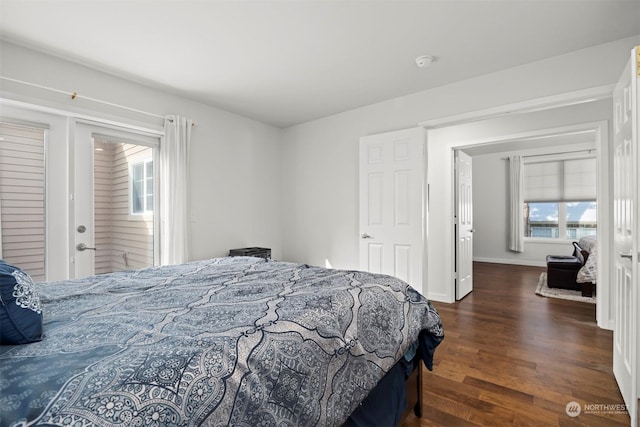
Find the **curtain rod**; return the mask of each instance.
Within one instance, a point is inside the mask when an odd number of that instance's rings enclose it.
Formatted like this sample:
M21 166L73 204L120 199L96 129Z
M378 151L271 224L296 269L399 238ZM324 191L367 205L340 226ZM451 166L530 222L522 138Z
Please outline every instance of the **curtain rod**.
M77 92L70 92L33 83L11 78L10 77L0 76L1 79L45 90L70 96L72 100L78 99L82 99L106 105L130 111L162 119L166 119L166 117L158 114L153 113L114 103L78 94ZM169 118L170 123L174 121ZM191 124L195 127L195 122Z
M545 156L549 156L567 154L580 153L585 152L590 153L596 150L594 149L582 149L584 150L567 151L563 152L559 152L540 154L531 155L525 156L520 156L523 158L538 157ZM509 157L504 157L500 159L503 160L508 160L511 158Z

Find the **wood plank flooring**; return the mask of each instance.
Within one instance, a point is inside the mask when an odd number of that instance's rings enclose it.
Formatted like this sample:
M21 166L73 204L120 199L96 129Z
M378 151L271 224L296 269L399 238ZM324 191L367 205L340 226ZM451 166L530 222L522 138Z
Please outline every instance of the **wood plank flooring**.
M624 404L612 373L612 332L597 328L595 321L595 304L539 297L534 292L543 268L483 263L474 263L474 291L457 304L434 303L441 316L445 331L445 339L436 352L433 372L423 370L423 417L419 419L411 415L404 425L409 427L428 426L614 426L630 425L628 414L605 410L593 405ZM579 403L582 411L577 417L567 416L566 405L573 401Z

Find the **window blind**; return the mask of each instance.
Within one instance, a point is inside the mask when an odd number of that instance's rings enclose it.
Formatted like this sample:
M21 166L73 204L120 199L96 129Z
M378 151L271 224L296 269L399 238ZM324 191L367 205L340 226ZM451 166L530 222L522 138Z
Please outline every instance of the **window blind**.
M7 262L22 268L36 281L45 280L45 198L44 129L8 123L0 123L0 223L1 257Z
M581 158L575 159L544 161L524 164L524 202L557 202L596 201L596 158Z

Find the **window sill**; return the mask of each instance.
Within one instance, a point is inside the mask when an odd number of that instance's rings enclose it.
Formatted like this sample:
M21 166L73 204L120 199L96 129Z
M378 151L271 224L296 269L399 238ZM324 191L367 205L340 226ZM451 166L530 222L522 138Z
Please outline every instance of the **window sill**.
M565 245L569 244L570 245L574 240L570 239L548 238L529 238L525 237L524 240L525 244L552 244Z

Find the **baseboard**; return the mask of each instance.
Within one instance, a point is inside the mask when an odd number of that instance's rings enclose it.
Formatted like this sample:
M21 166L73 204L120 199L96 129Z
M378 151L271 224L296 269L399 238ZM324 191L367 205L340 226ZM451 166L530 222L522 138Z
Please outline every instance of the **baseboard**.
M451 298L449 295L437 293L433 293L427 292L426 297L428 300L437 302L448 303L454 303L455 301L456 300L451 300Z
M613 321L608 321L606 322L599 322L598 325L600 328L613 331L615 325Z
M474 257L472 261L479 262L492 263L505 264L520 265L527 266L546 267L546 262L542 260L541 261L535 260L528 260L508 259L490 258L478 257Z

